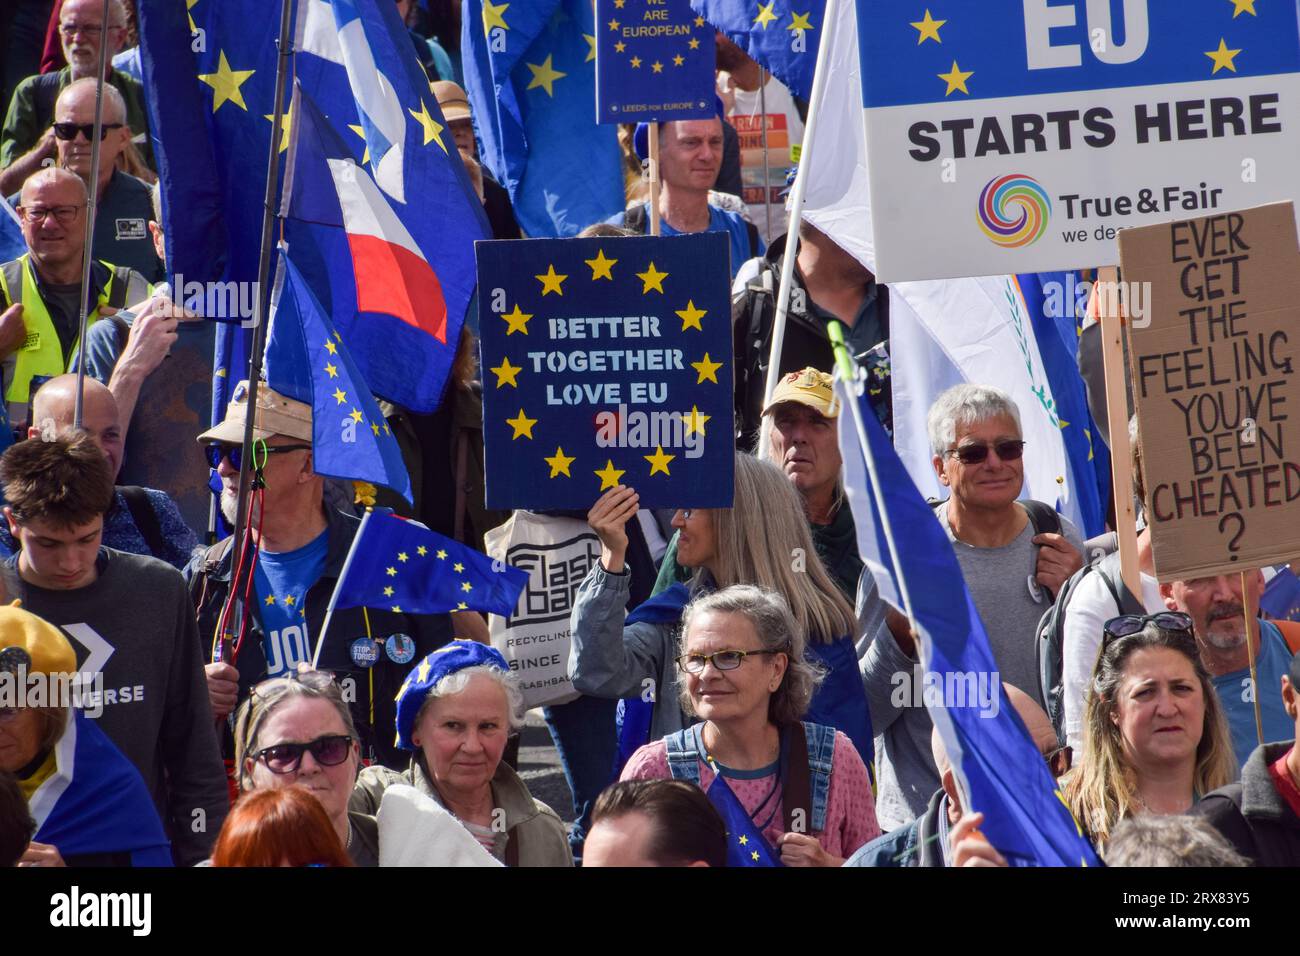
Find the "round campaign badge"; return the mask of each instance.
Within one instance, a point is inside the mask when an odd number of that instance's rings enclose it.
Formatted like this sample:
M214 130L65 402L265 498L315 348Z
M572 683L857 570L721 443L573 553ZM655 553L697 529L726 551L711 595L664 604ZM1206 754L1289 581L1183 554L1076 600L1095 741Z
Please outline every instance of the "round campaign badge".
M402 633L396 633L389 636L385 642L385 651L390 660L398 664L406 664L413 660L415 653L415 643L411 637Z
M363 668L373 667L379 659L379 644L370 637L362 637L353 641L350 645L350 656L356 665Z

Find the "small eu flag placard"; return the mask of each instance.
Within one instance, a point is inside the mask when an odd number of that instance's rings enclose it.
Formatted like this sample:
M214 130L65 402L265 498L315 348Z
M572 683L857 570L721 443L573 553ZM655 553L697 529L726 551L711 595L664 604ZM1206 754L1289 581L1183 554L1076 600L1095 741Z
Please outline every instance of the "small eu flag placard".
M596 0L596 97L597 123L652 122L711 117L715 114L715 67L714 28L691 9L689 0Z
M642 507L729 507L733 492L733 395L728 236L721 232L680 236L513 240L477 242L487 506L496 509L588 509L605 490L623 483L638 490Z

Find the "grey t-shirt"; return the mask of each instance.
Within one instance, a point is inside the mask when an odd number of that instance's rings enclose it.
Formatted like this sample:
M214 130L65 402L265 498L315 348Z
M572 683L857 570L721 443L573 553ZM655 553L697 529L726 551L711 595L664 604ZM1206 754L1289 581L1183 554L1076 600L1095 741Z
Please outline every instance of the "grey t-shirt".
M1035 532L1031 522L1009 545L993 548L978 548L957 540L948 521L948 501L935 510L950 539L967 585L984 624L1002 681L1014 685L1042 704L1033 640L1037 625L1043 614L1051 605L1052 597L1033 580L1036 568L1038 547L1031 542ZM1063 515L1060 519L1061 532L1072 545L1082 551L1083 543L1078 531Z

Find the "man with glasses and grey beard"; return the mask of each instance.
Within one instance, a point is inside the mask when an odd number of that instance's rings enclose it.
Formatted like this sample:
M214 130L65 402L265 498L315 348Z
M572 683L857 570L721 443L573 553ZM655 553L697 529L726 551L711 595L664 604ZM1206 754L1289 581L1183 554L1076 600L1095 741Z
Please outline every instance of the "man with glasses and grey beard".
M985 627L1002 680L1022 689L1042 705L1034 642L1037 624L1065 581L1082 566L1083 541L1076 528L1050 505L1032 501L1018 502L1023 484L1023 442L1018 408L1008 394L989 386L962 384L942 392L929 411L927 425L937 479L950 491L950 497L936 506L936 514L951 541L966 582Z

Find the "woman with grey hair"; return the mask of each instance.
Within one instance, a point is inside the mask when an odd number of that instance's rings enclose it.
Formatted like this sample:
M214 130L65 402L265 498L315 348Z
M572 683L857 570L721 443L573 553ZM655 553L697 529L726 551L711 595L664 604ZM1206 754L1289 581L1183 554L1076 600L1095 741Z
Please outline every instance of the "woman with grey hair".
M393 784L407 784L444 806L489 853L508 866L559 867L573 866L564 825L551 808L533 798L521 778L501 759L510 732L523 724L522 694L518 681L501 654L492 647L472 641L456 639L423 659L408 676L397 696L397 747L414 752L409 768L400 773L376 764L362 772L351 801L352 810L376 814L386 788Z
M720 809L740 807L751 823L729 821L728 865L751 865L840 866L846 857L879 834L867 768L847 736L831 727L801 721L822 674L805 658L806 640L784 599L774 591L748 585L736 585L695 599L684 610L679 667L681 705L701 721L638 749L624 769L622 779L684 779L701 785Z
M327 672L301 671L291 676L263 681L255 686L236 714L234 733L238 779L241 792L301 785L319 799L354 865L379 866L378 824L373 815L349 811L348 803L360 769L359 738L340 688Z

